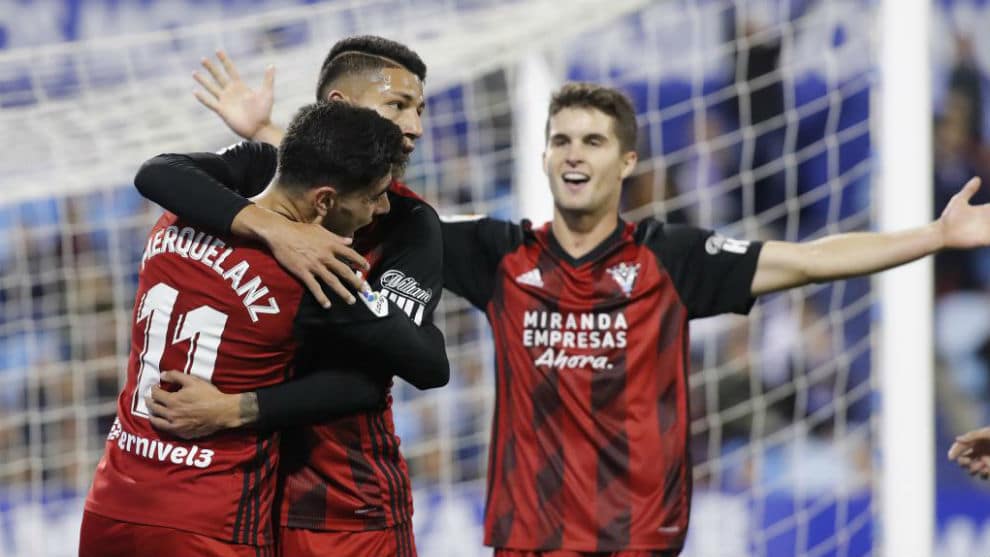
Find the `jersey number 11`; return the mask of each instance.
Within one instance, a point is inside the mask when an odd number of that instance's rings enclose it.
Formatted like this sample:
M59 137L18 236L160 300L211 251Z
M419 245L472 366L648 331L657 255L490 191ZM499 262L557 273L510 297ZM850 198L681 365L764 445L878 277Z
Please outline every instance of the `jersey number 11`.
M160 381L160 363L167 344L167 333L172 317L172 311L179 293L175 288L163 283L158 283L147 291L141 302L136 318L137 322L146 321L144 332L144 346L141 354L136 389L132 406L133 413L148 418L150 414L145 399L152 387ZM178 316L171 344L186 341L190 343L184 371L210 382L214 371L218 349L228 316L206 305L198 307Z

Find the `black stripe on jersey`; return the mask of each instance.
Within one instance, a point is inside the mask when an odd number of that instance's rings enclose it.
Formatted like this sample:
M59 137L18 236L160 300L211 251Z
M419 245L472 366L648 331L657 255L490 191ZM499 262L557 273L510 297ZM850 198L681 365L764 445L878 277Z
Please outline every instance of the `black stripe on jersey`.
M398 541L399 555L402 557L414 557L416 554L412 526L411 522L407 522L396 529Z
M388 485L391 513L394 521L398 514L395 497L393 496L396 491L396 487L390 464L382 457L385 441L384 437L378 430L374 414L367 414L367 422L369 435L372 445L372 454L374 465L379 469L379 473L385 476Z
M260 497L261 493L260 486L260 459L263 448L263 442L259 439L256 445L256 451L255 458L252 459L253 465L253 489L251 522L252 526L247 533L248 538L253 545L257 545L258 539L258 529L260 514Z
M691 435L690 420L684 426L684 435L682 448L684 476L684 481L686 485L686 496L685 501L687 501L685 513L686 520L690 519L690 502L693 496L693 475L692 471L693 467L692 457L690 449L690 439ZM684 335L681 351L683 359L682 368L685 374L684 380L684 384L688 386L688 379L687 375L690 369L689 342L688 335ZM685 401L685 415L691 417L690 398L686 392Z
M407 557L406 545L404 542L403 527L404 526L400 525L392 528L395 538L396 550L396 557Z
M272 438L268 436L265 440L262 452L260 456L262 460L259 467L262 472L262 477L274 478L272 474L272 465L270 456L271 452L271 447L274 442ZM268 544L272 542L271 535L272 535L271 526L272 510L271 508L267 517L259 517L258 527L259 535L259 543L264 544ZM259 500L264 494L259 492ZM262 528L263 524L267 525L267 528Z
M387 510L382 503L382 494L383 490L376 471L365 452L361 422L355 419L341 421L340 425L336 427L338 437L337 442L346 447L348 464L355 487L369 506L366 513L362 515L364 519L364 530L379 530L387 527Z
M504 453L500 454L498 443L492 442L489 453L489 464L488 483L486 495L485 509L493 509L492 502L496 490L501 488L495 482L502 481L515 464L514 438L510 435L505 442ZM508 351L502 351L498 365L499 372L495 382L494 416L491 440L501 439L499 431L503 405L511 409L511 404L506 398L510 396L512 377ZM508 540L515 518L514 509L510 508L505 510L495 509L496 516L492 530L492 542L495 547L503 546ZM504 279L495 281L490 301L491 315L504 315ZM495 319L491 320L492 330L496 343L506 335ZM499 376L504 382L504 392L501 390ZM505 419L511 419L511 414L507 414Z
M402 522L407 524L411 519L408 504L408 495L411 490L409 483L409 475L403 473L395 462L390 459L385 462L393 469L396 476L397 486L401 499L398 504ZM382 432L384 438L390 450L390 454L393 454L401 458L398 445L395 441L395 437L389 433L387 426L385 422L384 414L378 413L376 417Z
M404 523L410 520L407 503L408 483L408 475L403 473L395 462L390 458L386 458L382 461L391 471L395 479L395 489L390 493L401 496L402 499L392 496L393 516L395 523ZM382 436L383 444L388 450L388 455L399 455L398 445L394 443L395 439L389 432L383 413L378 413L374 417Z
M249 471L244 468L243 475L242 493L239 500L233 530L233 543L242 543L240 534L243 524L243 520L246 515L246 507L249 497Z
M628 372L626 355L623 351L613 362L613 369L595 374L592 379L591 404L597 434L606 441L596 449L597 485L596 498L594 505L597 525L597 551L605 552L628 546L631 535L632 507L629 472L630 448L626 423L627 407L624 396L628 387ZM609 312L609 302L592 307L594 312Z
M244 521L242 524L242 531L239 536L238 543L246 544L249 543L252 513L252 506L254 502L251 492L252 474L250 470L245 470L245 476L247 479L247 490L244 499Z
M256 442L256 452L255 457L250 460L251 469L244 474L248 477L248 493L246 497L247 501L245 507L245 520L242 539L240 543L248 544L252 543L252 539L253 521L256 517L257 508L257 468L256 464L260 441Z
M254 527L250 533L252 539L252 543L256 545L259 543L259 532L261 529L261 511L263 492L261 485L263 468L267 468L267 446L270 441L266 440L259 440L257 444L257 451L255 461L255 469L254 473L255 477L255 493L254 516Z

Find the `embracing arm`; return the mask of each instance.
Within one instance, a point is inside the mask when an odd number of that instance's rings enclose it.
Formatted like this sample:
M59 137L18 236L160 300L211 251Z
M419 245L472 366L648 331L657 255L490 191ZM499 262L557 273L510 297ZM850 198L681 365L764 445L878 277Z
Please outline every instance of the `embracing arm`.
M256 402L252 407L249 400L246 411L259 413L258 424L268 429L321 421L333 413L343 413L338 402L332 398L322 397L320 393L338 388L338 383L346 382L351 396L359 399L360 408L346 408L346 412L357 412L381 406L393 373L421 390L444 385L450 376L442 336L432 323L432 317L441 297L443 256L440 248L440 224L435 212L423 203L408 212L402 228L390 232L390 238L375 270L369 277L369 284L394 289L397 283L415 285L420 296L416 298L405 297L401 307L413 322L425 328L420 333L426 343L418 348L397 346L394 350L403 359L398 367L373 366L363 352L351 355L334 349L318 339L304 347L306 367L318 370L299 369L304 375L297 379L258 391ZM373 346L372 350L389 349L394 333L379 331L365 340L357 339L363 345ZM349 371L343 378L337 368L343 358L348 358L365 374L359 377ZM404 294L393 290L389 294L397 296ZM416 362L419 356L425 356L424 361Z
M416 285L416 298L406 297L401 309L389 302L385 318L376 317L364 301L349 308L340 303L325 311L305 297L297 318L305 333L297 360L299 376L295 379L250 393L225 395L208 382L181 373L165 372L162 381L179 383L181 388L173 393L153 387L148 403L156 428L183 438L195 438L224 429L254 424L267 429L318 422L341 415L371 410L380 406L393 373L421 389L441 386L449 380L449 369L442 335L432 323L432 314L439 301L442 288L442 250L438 249L440 238L440 226L435 211L423 204L411 212L403 228L391 231L391 240L368 281L383 288L395 287L395 280L404 285ZM405 296L406 292L391 290L390 295ZM379 310L387 300L378 297Z
M135 186L143 196L196 225L207 227L220 232L230 232L236 216L252 204L246 198L260 193L274 176L278 155L271 146L255 143L239 143L220 153L161 154L142 164L135 178ZM256 228L264 226L264 221L251 223Z
M363 281L352 272L347 262L367 269L368 263L348 245L352 241L336 235L317 224L293 222L271 211L258 207L244 197L257 194L264 189L274 175L277 164L277 152L273 146L258 143L243 142L218 153L166 154L152 158L143 165L135 178L136 189L144 196L191 223L266 244L280 264L307 286L309 290L321 305L327 307L331 304L320 286L321 281L349 304L355 300L341 280L358 289Z
M162 372L161 381L179 386L179 390L172 393L155 384L146 400L151 412L150 421L158 429L184 439L194 439L209 435L221 430L250 426L269 431L320 422L351 414L373 410L383 405L385 392L381 380L359 370L345 369L316 371L292 381L246 393L222 393L209 381L178 371Z
M949 202L939 219L927 225L905 231L884 233L857 232L833 235L808 243L768 242L763 246L752 282L751 293L755 296L816 282L824 282L873 273L908 263L946 248L969 248L990 244L990 205L970 206L969 201L980 187L980 179L974 178Z
M252 420L260 428L268 431L323 422L335 418L357 413L370 411L383 406L385 401L387 379L376 377L363 370L351 369L316 370L292 381L244 394L239 402L239 413L241 417Z
M388 231L389 239L383 244L384 250L368 282L380 291L372 302L367 293L360 295L362 301L349 307L333 307L330 311L318 310L311 312L312 306L301 307L300 323L324 323L325 330L316 329L312 344L318 345L330 342L349 347L346 351L363 368L379 370L400 377L419 389L432 388L446 384L450 376L443 337L432 321L432 315L441 298L445 257L442 249L441 226L435 211L423 202L414 203L395 194L392 206L397 215L404 215L399 222L383 222L382 226L395 226Z
M401 376L419 389L443 386L449 379L449 368L442 333L431 323L418 327L394 305L379 297L374 305L388 307L388 316L368 319L359 308L366 308L365 302L352 305L334 304L336 311L318 310L323 313L349 313L361 320L356 322L320 323L321 327L308 342L315 343L335 340L333 345L315 345L328 361L333 363L333 369L315 369L294 380L247 393L224 394L208 381L177 371L163 372L161 382L177 384L180 388L173 393L154 385L147 399L152 423L157 429L185 439L199 438L226 429L254 425L268 430L319 422L331 418L374 409L381 405L392 370L402 369ZM334 352L341 345L347 349Z

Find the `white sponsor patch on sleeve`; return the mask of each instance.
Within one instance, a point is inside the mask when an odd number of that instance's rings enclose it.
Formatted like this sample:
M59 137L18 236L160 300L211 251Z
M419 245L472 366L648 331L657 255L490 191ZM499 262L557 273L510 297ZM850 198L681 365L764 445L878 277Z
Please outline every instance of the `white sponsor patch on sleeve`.
M373 291L369 290L365 291L359 292L359 298L369 309L376 317L382 318L387 317L389 309L387 298L379 291Z
M723 251L729 253L742 254L746 253L750 245L751 241L740 240L729 238L717 233L710 235L705 244L705 249L708 254L715 255Z
M441 222L448 223L471 222L486 218L487 215L481 214L456 214L452 215L440 215Z

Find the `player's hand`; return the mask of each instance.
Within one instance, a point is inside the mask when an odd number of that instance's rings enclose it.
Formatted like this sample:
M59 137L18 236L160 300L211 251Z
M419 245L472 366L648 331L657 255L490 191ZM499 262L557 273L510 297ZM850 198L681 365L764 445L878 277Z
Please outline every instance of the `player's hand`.
M271 126L271 115L274 98L274 66L267 66L260 89L252 89L242 80L235 65L222 49L216 53L222 68L218 68L209 58L203 58L201 64L208 73L209 78L198 71L193 73L193 78L203 87L193 93L199 102L217 114L227 125L233 131L245 139L253 139L264 129Z
M971 205L970 201L981 186L981 179L974 177L968 181L962 189L950 199L938 221L941 229L943 248L970 248L990 245L990 204Z
M151 415L150 419L153 426L157 429L183 439L193 439L200 438L231 427L238 422L238 395L230 395L222 393L211 383L200 378L178 371L166 371L161 374L161 381L178 386L178 391L170 392L157 385L153 386L146 400Z
M278 262L290 273L303 283L322 307L329 308L331 303L321 286L321 282L327 286L348 304L353 304L356 300L351 290L360 290L364 283L363 278L352 269L348 262L366 271L369 267L368 262L349 246L351 239L336 235L319 224L299 223L280 218L280 223L267 229L262 236Z
M319 283L324 283L341 298L349 303L354 303L354 296L344 283L349 284L354 291L362 288L363 280L351 269L350 264L366 271L369 267L366 260L350 247L351 239L339 236L329 231L319 224L294 222L282 216L253 204L249 204L236 215L231 225L231 230L235 235L264 242L281 265L307 287L321 306L328 308L331 303Z
M978 475L985 479L990 479L990 427L969 432L956 438L948 453L948 458L956 462L972 476Z

